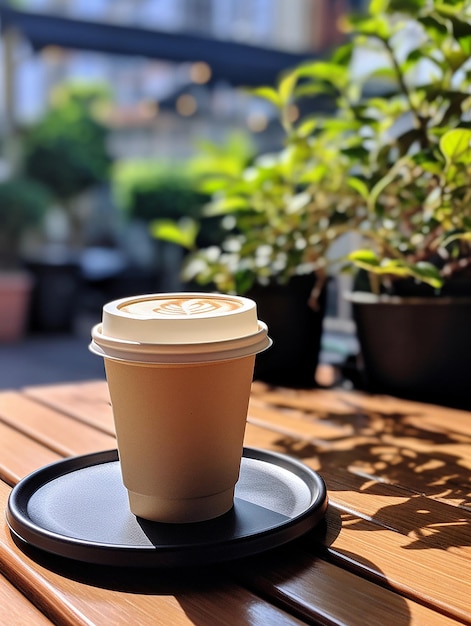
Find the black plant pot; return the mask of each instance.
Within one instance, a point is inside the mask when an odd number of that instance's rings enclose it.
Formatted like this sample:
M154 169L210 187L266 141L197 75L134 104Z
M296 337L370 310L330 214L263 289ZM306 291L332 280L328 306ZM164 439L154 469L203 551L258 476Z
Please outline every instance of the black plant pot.
M363 362L365 380L368 390L469 409L471 407L471 397L469 371L471 360L471 298L413 298L381 296L358 292L346 296L352 303Z
M294 276L286 285L271 284L267 286L256 285L246 295L257 302L258 317L268 325L269 336L273 339L273 346L265 352L258 355L256 359L254 378L272 384L300 388L315 387L315 374L318 364L322 333L322 327L326 304L326 288L322 290L319 299L319 309L315 312L307 303L315 281L315 277L311 275Z
M42 332L51 333L64 332L68 333L73 330L78 304L80 281L80 267L75 257L63 250L52 250L45 250L41 257L28 259L24 264L34 277L34 286L32 297L30 316L30 329L35 332Z

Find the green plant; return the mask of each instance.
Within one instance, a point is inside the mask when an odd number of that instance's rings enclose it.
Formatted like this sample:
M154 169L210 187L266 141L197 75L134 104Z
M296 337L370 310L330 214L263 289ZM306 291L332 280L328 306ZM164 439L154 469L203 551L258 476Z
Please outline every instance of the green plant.
M113 169L113 184L115 197L118 204L127 217L144 221L149 223L158 217L177 219L188 214L194 212L195 208L202 203L203 197L196 189L192 178L183 166L158 160L134 160L118 162Z
M158 221L160 229L170 228L177 222L181 237L187 236L193 242L199 233L199 241L210 242L218 238L217 224L209 220L205 220L201 232L197 233L195 222L200 216L203 205L208 201L208 194L199 190L194 176L185 163L174 163L157 160L134 160L115 163L112 175L113 192L118 206L127 219L139 220L148 224L151 230L155 230L155 222Z
M284 148L275 154L258 156L250 165L238 158L227 164L227 150L223 147L219 163L212 153L202 186L214 196L206 213L224 216L228 234L219 246L203 250L194 249L185 269L186 275L224 290L246 291L253 283L284 282L296 273L310 272L325 273L330 245L345 232L356 232L364 238L362 248L349 254L348 263L368 272L373 291L394 290L404 279L421 282L436 291L444 287L453 277L471 268L471 219L470 215L471 127L471 1L455 0L446 4L437 0L372 0L366 15L355 16L349 21L350 40L327 60L306 63L285 74L275 87L261 87L253 92L276 106L285 135ZM332 97L334 113L324 115L314 113L292 122L293 107L304 97ZM178 229L155 234L178 241ZM180 243L191 246L191 239L186 232Z
M107 129L99 120L99 108L109 97L107 90L100 85L81 83L69 83L60 86L53 92L50 108L42 120L24 132L24 170L26 175L46 185L57 198L67 201L83 191L108 179L110 160L106 147Z
M0 183L0 267L8 269L19 267L20 246L22 238L25 233L39 226L50 205L51 196L44 186L34 181L19 178L5 181Z
M217 146L206 143L201 153L193 162L193 168L200 178L201 189L211 194L211 201L204 210L205 219L210 216L220 218L226 235L216 244L204 249L195 244L198 226L193 223L180 224L156 223L153 229L154 236L177 242L191 250L183 271L184 278L203 284L211 284L220 290L244 293L256 284L287 283L291 276L316 272L318 276L317 289L321 289L327 264L326 254L333 241L346 231L353 204L346 206L339 190L349 191L345 184L344 171L330 169L330 161L335 158L348 165L348 161L339 154L335 136L334 122L321 133L314 134L315 120L309 118L295 126L290 120L290 112L297 75L296 71L285 76L276 88L262 88L255 91L256 95L268 99L277 106L285 133L284 147L278 152L253 157L251 143L239 137L232 137L225 146ZM315 292L311 303L315 306Z
M345 124L338 138L344 156L350 150L349 184L364 200L364 212L356 226L365 241L364 247L351 253L349 259L354 265L368 272L372 291L398 291L405 279L426 284L436 290L445 289L452 278L471 269L471 185L469 176L471 171L471 67L469 62L471 49L471 3L467 0L454 0L445 4L437 0L372 0L367 15L351 19L351 41L328 63L312 64L299 72L309 77L304 90L333 92L337 99L337 118ZM359 74L358 55L367 52L377 61L374 69ZM382 91L375 94L370 87L382 80ZM339 168L339 162L333 162L332 167Z

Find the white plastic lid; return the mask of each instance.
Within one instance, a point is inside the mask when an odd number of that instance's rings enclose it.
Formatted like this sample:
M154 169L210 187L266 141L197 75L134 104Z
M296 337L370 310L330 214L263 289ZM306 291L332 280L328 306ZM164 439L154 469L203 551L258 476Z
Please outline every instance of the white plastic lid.
M122 360L155 363L177 363L202 362L237 358L263 351L272 344L267 335L266 325L258 321L255 302L247 298L222 294L194 293L178 293L152 294L117 300L106 304L103 309L103 323L93 327L91 351L102 356Z

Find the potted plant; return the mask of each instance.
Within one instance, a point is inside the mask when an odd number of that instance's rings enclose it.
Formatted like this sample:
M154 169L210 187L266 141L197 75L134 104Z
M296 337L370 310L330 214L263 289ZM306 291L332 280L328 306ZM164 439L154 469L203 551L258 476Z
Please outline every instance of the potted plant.
M108 181L111 162L107 147L108 130L101 121L100 112L106 104L109 98L107 88L99 84L79 83L60 84L52 93L50 108L38 123L24 130L23 137L23 168L27 176L42 183L50 189L68 215L72 229L72 239L69 244L80 244L81 216L75 201L83 192Z
M372 388L451 402L467 396L467 366L471 349L470 303L471 229L469 198L471 99L469 57L471 50L470 2L464 0L445 4L436 0L373 0L366 15L352 17L350 24L350 41L336 51L330 60L304 64L283 77L276 88L264 87L255 91L278 107L286 137L284 150L272 155L262 155L251 164L239 163L228 169L224 158L214 159L205 183L214 196L209 212L225 216L228 234L219 246L195 251L189 258L185 274L223 290L248 291L255 285L287 284L301 273L315 273L318 294L330 243L345 231L359 233L363 246L349 255L348 262L359 270L352 299L368 381ZM320 95L335 99L334 113L290 122L293 102L301 97ZM372 346L380 356L373 356L367 343L370 325L361 318L364 308L373 322ZM178 230L166 227L156 235L178 238ZM379 322L380 310L399 317ZM456 330L456 337L445 336L445 330ZM283 320L282 329L285 336L290 325ZM181 242L188 244L190 227ZM296 358L284 361L291 368ZM408 321L412 310L418 318Z
M46 189L38 183L26 179L16 178L0 182L0 342L14 341L20 339L23 333L27 318L30 294L33 282L29 273L22 270L21 255L21 245L25 235L39 226L50 205L51 198Z
M99 120L100 107L108 101L108 90L100 85L85 83L68 83L59 86L52 92L50 108L40 122L23 131L23 169L26 175L48 187L56 200L55 209L66 226L63 240L49 242L28 260L28 265L35 278L35 287L32 306L32 324L34 329L44 331L71 331L80 283L80 251L83 244L83 227L88 211L86 194L91 190L107 182L111 161L107 148L107 127Z
M207 202L208 196L197 189L195 178L184 163L178 163L159 160L135 159L118 161L112 169L112 185L115 201L122 214L123 220L126 225L126 233L132 230L141 243L142 261L134 263L149 273L154 290L156 281L162 290L178 290L180 286L180 269L182 257L182 248L171 242L154 241L149 231L149 225L156 220L170 224L186 218L196 218L200 215L202 206ZM198 241L211 241L214 236L214 226L206 223L205 228L200 232ZM131 254L137 254L134 249Z
M461 1L446 4L435 0L373 0L366 15L351 20L351 40L331 64L311 65L308 88L334 92L337 98L337 116L344 124L336 139L341 145L340 153L350 158L348 184L363 200L363 206L356 204L357 222L354 226L362 238L363 246L349 255L349 261L359 270L355 290L349 297L352 302L367 380L370 388L447 403L468 403L468 372L471 349L471 176L471 76L469 62L471 47L471 2ZM358 59L365 63L374 59L375 68L358 70ZM343 170L345 163L333 160L330 167Z
M355 200L360 202L345 182L345 173L340 167L333 171L329 163L334 158L348 166L348 159L339 154L336 138L337 120L333 119L323 124L322 132L318 132L320 121L310 116L294 121L292 113L294 104L302 94L303 70L297 69L284 75L275 87L263 87L253 91L257 96L265 98L277 108L284 133L284 145L279 151L254 157L232 139L224 146L206 145L206 151L194 159L193 166L201 179L201 188L212 196L204 215L219 218L225 233L216 244L203 248L197 244L198 228L188 219L183 224L155 223L152 230L155 236L177 242L190 249L183 271L184 279L222 291L248 295L256 300L260 317L268 323L274 344L270 351L257 357L255 377L271 383L311 388L315 383L326 300L327 253L332 243L349 229L348 224L355 214ZM340 189L351 196L350 203L344 203Z

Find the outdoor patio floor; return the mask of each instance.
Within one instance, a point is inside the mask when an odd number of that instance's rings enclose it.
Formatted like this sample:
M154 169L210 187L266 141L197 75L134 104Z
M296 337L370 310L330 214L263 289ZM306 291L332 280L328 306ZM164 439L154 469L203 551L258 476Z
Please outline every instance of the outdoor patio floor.
M95 321L87 318L81 320L72 334L30 334L17 343L7 344L0 344L0 389L16 389L31 385L48 384L105 378L104 368L102 359L89 352L90 330ZM323 348L319 359L324 363L341 363L346 355L354 351L356 344L354 339L345 335L327 332L323 337Z

